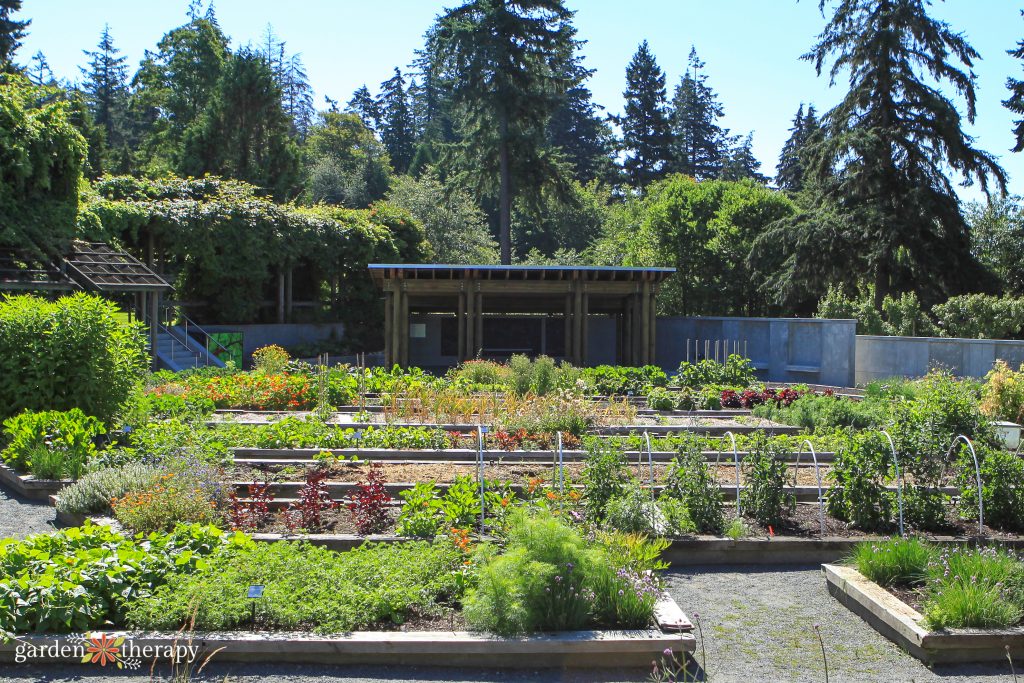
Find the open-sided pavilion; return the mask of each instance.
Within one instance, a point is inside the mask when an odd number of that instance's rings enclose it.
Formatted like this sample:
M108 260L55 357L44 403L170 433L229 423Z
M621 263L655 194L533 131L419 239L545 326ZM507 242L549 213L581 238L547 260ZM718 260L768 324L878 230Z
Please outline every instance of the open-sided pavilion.
M455 317L453 329L458 339L454 349L458 362L478 357L500 357L529 348L545 348L548 355L563 358L579 366L587 363L588 317L596 315L612 316L616 322L616 359L621 365L642 365L654 362L655 353L655 298L660 284L676 270L672 268L645 268L578 266L525 266L422 264L369 264L369 270L376 284L383 290L385 311L385 364L409 365L410 318L415 314L440 314ZM527 315L547 316L546 322L561 322L563 329L547 338L554 340L546 345L526 345L503 332L502 323L494 319L520 317ZM492 323L485 334L485 319Z

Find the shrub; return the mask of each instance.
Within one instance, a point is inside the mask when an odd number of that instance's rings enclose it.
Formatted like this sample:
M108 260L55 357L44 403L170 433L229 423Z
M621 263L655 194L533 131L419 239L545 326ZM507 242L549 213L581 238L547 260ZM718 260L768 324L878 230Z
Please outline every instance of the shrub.
M982 294L970 294L951 297L944 303L934 306L932 310L942 335L948 337L991 339L1017 338L1021 334L1024 320L1024 299L997 296Z
M483 360L471 360L465 362L452 371L451 375L456 381L460 380L474 386L494 386L503 384L507 375L507 368L501 364L493 361Z
M699 533L716 534L721 532L724 526L723 507L721 489L705 460L698 443L690 442L681 445L678 454L671 464L665 490L685 505L694 526Z
M0 540L0 635L35 632L83 632L122 623L123 611L149 595L170 576L191 573L207 558L227 546L242 546L251 542L243 536L225 534L212 527L182 526L169 534L156 534L143 538L133 538L113 531L107 526L87 525L31 536L22 541L11 539Z
M605 526L624 533L653 535L658 536L673 536L691 532L694 528L687 509L682 502L672 497L663 495L656 501L652 499L650 490L646 490L636 483L629 483L621 494L610 499L606 507Z
M77 478L81 476L86 465L96 452L93 440L106 431L96 418L86 416L81 410L74 408L66 412L56 411L33 412L27 411L4 421L4 435L8 445L1 454L4 462L18 470L28 472L41 479Z
M867 578L881 585L889 586L894 585L909 586L922 583L928 575L929 565L935 557L932 547L916 538L907 539L895 538L886 541L878 542L873 541L860 543L856 545L850 559L851 563Z
M486 546L477 554L480 565L477 586L468 593L464 602L466 619L472 627L504 635L557 630L576 630L590 625L624 628L642 628L650 623L659 590L657 582L650 573L626 563L626 559L609 551L608 546L586 541L576 530L549 514L530 516L518 510L510 515L505 552L499 556Z
M388 511L388 506L392 499L385 486L386 481L379 463L372 463L366 482L360 482L355 485L357 489L348 505L354 524L360 534L369 534L385 530L389 522Z
M0 420L27 410L51 410L66 411L76 408L103 421L111 420L142 378L148 364L145 336L138 324L126 324L117 319L118 309L114 304L93 296L75 294L50 302L33 296L16 296L0 301L0 397Z
M143 490L131 491L120 497L111 500L111 507L117 520L127 528L137 532L146 533L171 530L180 523L212 524L221 519L216 507L216 501L203 494L199 481L190 474L167 472L159 477L157 483Z
M597 440L589 440L586 445L587 455L581 476L582 480L585 485L583 502L588 518L596 522L603 520L609 501L622 494L628 477L624 455L618 448L604 446Z
M894 504L892 498L885 488L890 479L892 463L892 452L887 440L879 433L863 432L855 434L840 446L827 476L830 483L827 495L827 505L829 514L860 529L873 530L884 528L891 524Z
M267 375L278 375L283 373L288 369L288 365L291 359L289 354L283 347L276 345L267 345L259 348L253 351L252 356L254 370L259 373Z
M784 459L790 452L776 441L762 437L752 443L748 454L742 463L745 485L742 497L742 507L745 512L763 525L778 526L787 512L792 512L795 506L795 497L784 492L787 465Z
M139 462L135 462L116 467L102 469L88 473L71 485L61 490L56 506L58 511L83 515L104 513L109 511L111 501L132 492L139 492L153 487L161 475L161 470L155 466Z
M981 410L987 416L994 419L1011 421L1019 424L1024 423L1024 364L1016 373L1005 361L997 360L993 368L986 376L986 380L982 390Z
M464 555L449 541L433 543L419 543L368 545L346 552L336 552L302 543L260 543L213 555L201 571L190 575L173 576L151 595L130 604L125 621L134 628L173 631L189 624L200 630L220 630L251 626L253 600L246 598L248 585L265 585L265 591L257 606L257 629L314 630L320 633L340 633L370 626L402 623L411 612L430 613L440 601L459 598L459 569Z
M1015 454L982 446L976 446L982 483L982 495L985 523L994 528L1015 531L1024 530L1024 490L1020 487L1024 479L1024 460ZM963 446L960 453L957 481L960 496L958 501L960 514L969 519L977 519L978 512L977 481L974 461L967 447Z

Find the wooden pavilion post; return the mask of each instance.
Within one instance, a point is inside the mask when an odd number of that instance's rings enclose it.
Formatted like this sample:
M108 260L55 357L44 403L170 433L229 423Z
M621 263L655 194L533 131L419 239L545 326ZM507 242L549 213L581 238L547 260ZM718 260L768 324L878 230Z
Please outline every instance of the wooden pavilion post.
M466 335L465 331L466 325L466 295L464 283L458 294L457 315L457 334L458 338L457 342L457 359L460 364L467 359L466 348Z
M650 326L651 308L651 295L650 282L645 279L642 284L641 297L641 310L640 353L637 361L637 365L645 365L649 363L650 334L651 330Z
M391 368L395 361L394 357L393 332L394 320L393 322L394 294L385 286L384 336L385 343L384 362L386 368Z
M399 351L398 364L402 367L408 367L409 347L409 327L410 321L409 296L406 286L406 282L402 279L399 289L399 305L400 311L398 319L398 347Z
M582 347L581 343L582 337L582 313L583 309L582 298L582 287L579 280L575 278L573 288L573 322L572 345L572 363L577 366L582 366Z
M589 310L589 294L584 283L581 296L580 349L580 366L584 366L587 364L588 354Z
M474 337L476 346L474 350L474 356L478 353L482 354L484 347L483 320L483 294L480 290L478 281L476 284L476 290L473 295L476 300L475 307L475 328Z
M573 297L572 293L567 293L564 298L564 323L563 358L572 362L573 355L572 351L573 335Z
M475 334L475 309L477 301L475 294L472 290L472 280L467 280L465 285L468 290L463 295L466 305L466 312L464 328L465 338L465 359L472 359L476 356L474 340Z

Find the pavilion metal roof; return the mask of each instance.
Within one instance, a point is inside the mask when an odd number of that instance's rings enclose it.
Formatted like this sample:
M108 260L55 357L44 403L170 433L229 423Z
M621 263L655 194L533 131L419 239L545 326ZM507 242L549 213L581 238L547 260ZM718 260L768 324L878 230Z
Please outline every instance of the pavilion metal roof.
M444 280L473 278L491 280L560 280L577 278L594 281L625 281L644 280L652 282L660 282L676 272L676 268L664 267L575 266L545 265L476 265L454 264L370 264L368 268L375 280L397 277L411 279Z

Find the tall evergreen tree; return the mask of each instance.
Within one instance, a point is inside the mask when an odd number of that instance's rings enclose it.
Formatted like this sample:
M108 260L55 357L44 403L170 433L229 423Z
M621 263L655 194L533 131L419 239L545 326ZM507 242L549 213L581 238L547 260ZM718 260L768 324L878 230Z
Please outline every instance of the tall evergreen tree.
M450 84L452 101L459 110L461 139L452 159L465 175L477 179L477 190L497 194L498 233L501 263L511 263L511 214L514 197L539 198L542 188L559 186L563 179L557 156L545 143L546 126L569 86L567 61L573 53L575 30L571 23L573 13L564 6L563 0L472 0L446 13L439 21L438 47L446 70L456 76Z
M30 24L31 20L15 20L12 15L21 10L22 0L0 0L0 73L20 71L14 61L14 54L21 45L21 39L27 34L26 29Z
M298 162L297 149L290 136L291 122L281 105L281 91L270 66L260 54L246 48L229 58L209 105L198 124L187 132L182 169L184 173L197 176L207 172L243 180L263 188L280 200L290 196L297 182Z
M115 46L110 32L109 25L105 25L96 50L83 52L89 59L88 68L80 68L84 78L81 88L85 94L95 124L103 131L106 142L105 147L109 150L122 148L124 141L124 130L128 106L129 92L126 59Z
M390 157L394 170L398 173L404 173L408 170L415 151L415 125L405 87L405 80L400 70L395 68L393 77L381 83L377 105L380 116L380 137Z
M792 192L798 192L804 188L804 179L806 162L805 158L808 151L808 145L817 132L819 127L815 109L813 105L808 106L805 113L802 102L794 118L790 130L790 135L783 147L779 159L775 181L777 187Z
M615 174L614 153L614 137L606 117L601 114L603 108L592 101L592 92L585 84L594 71L583 67L579 58L573 60L571 72L572 85L566 92L562 104L553 114L548 125L548 139L550 144L560 150L568 162L573 166L575 178L583 184L596 179L613 183Z
M638 48L627 68L627 87L623 94L625 99L624 114L617 119L622 129L623 137L622 143L627 153L623 167L633 187L642 188L665 174L670 157L671 134L667 110L665 76L645 40Z
M345 111L359 116L366 128L374 132L378 130L380 123L380 112L377 101L373 96L365 84L354 92L346 107Z
M55 80L53 72L46 57L42 51L37 51L30 60L30 64L26 70L26 75L31 83L38 86L49 85L54 84Z
M1024 115L1024 80L1008 77L1006 86L1010 93L1010 97L1003 101L1003 105L1012 112L1019 115ZM1024 150L1024 117L1015 121L1014 134L1017 142L1012 149L1013 153ZM1008 50L1007 53L1014 58L1024 60L1024 40L1020 40L1016 49ZM1024 16L1024 10L1020 13Z
M822 291L822 277L853 285L856 274L866 273L874 289L874 304L879 310L885 296L913 288L926 303L979 286L985 274L970 251L969 232L948 171L961 176L965 182L977 181L987 193L991 180L1005 192L1006 175L992 157L972 146L955 105L934 86L934 81L947 82L964 97L967 121L975 119L975 80L969 69L979 54L947 24L929 17L923 0L837 0L834 15L805 59L812 61L819 73L831 59L830 79L848 73L849 93L822 118L822 140L812 147L806 174L814 188L813 211L765 232L754 251L782 246L789 250L777 288L782 295ZM822 12L830 0L820 0Z
M700 179L712 179L718 177L729 154L729 132L718 124L725 111L713 91L707 84L707 75L701 73L705 66L696 53L695 48L691 47L686 71L674 93L671 110L672 148L672 170Z
M752 147L752 133L745 135L732 149L728 150L727 155L723 161L720 175L720 179L733 181L751 179L763 184L767 183L768 179L764 174L760 173L761 162L754 155Z
M287 54L285 41L279 40L273 31L272 26L268 25L264 36L264 40L260 53L269 65L282 92L282 106L292 122L292 135L300 140L304 140L316 114L313 104L313 91L300 55L296 54L291 55Z

